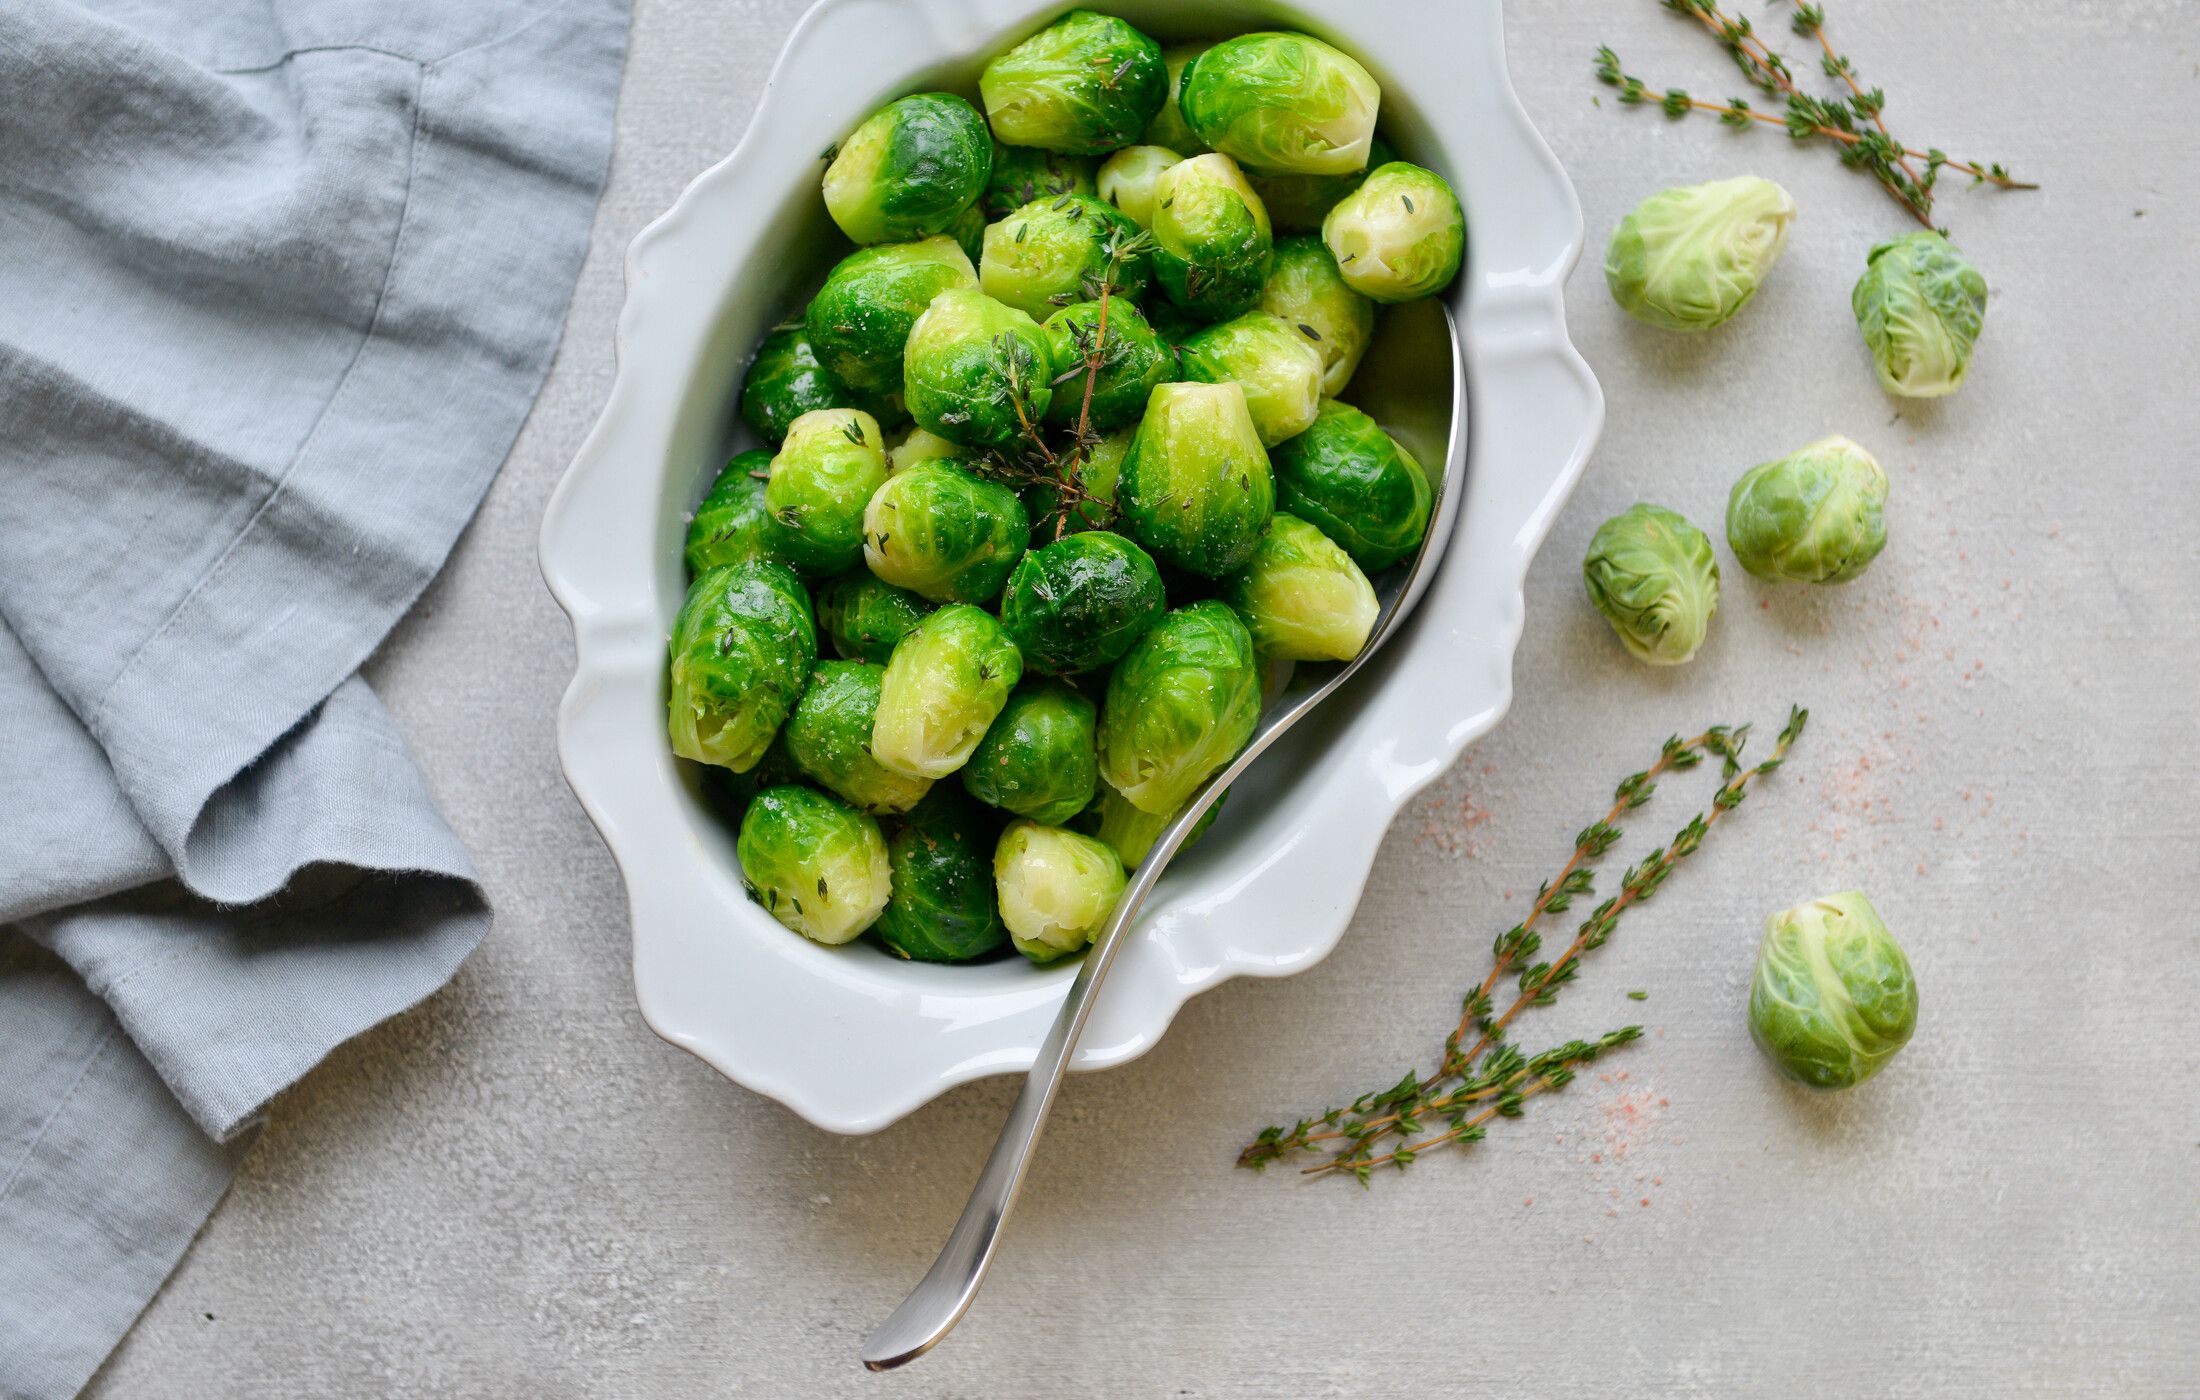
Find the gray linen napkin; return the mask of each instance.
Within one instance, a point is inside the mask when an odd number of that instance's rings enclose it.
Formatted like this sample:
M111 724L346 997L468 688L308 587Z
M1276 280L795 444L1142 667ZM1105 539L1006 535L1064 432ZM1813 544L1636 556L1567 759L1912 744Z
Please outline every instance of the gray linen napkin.
M437 571L510 447L555 350L605 172L626 33L626 0L10 0L0 7L0 934L0 1395L45 1400L78 1391L172 1269L226 1186L262 1106L341 1042L439 988L484 934L490 913L462 847L437 814L398 734L356 670Z

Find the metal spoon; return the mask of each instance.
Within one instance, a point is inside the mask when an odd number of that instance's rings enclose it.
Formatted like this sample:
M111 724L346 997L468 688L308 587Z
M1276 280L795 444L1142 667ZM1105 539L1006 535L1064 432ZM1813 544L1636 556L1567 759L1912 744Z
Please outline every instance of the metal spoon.
M964 1210L932 1268L900 1306L867 1338L860 1355L869 1370L886 1371L916 1359L942 1340L964 1315L984 1278L1099 988L1144 901L1188 835L1229 784L1284 733L1349 680L1392 638L1425 591L1445 551L1456 519L1467 437L1464 361L1452 315L1440 302L1406 303L1391 311L1355 382L1370 387L1354 396L1426 463L1435 460L1427 449L1443 443L1442 470L1435 480L1430 529L1415 558L1380 581L1381 611L1364 647L1351 663L1302 675L1267 708L1245 750L1211 779L1157 838L1082 964Z

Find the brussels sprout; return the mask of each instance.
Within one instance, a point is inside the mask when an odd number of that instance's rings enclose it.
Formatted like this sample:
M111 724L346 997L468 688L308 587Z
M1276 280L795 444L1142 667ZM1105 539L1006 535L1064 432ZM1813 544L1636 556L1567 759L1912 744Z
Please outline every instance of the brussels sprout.
M1704 641L1718 598L1718 569L1708 538L1678 513L1640 502L1603 523L1592 538L1582 569L1589 596L1631 654L1652 665L1675 665L1691 660Z
M1117 507L1129 533L1162 561L1206 578L1221 578L1245 566L1275 505L1275 489L1268 458L1250 415L1243 389L1237 384L1172 383L1155 388L1123 464L1117 488Z
M1145 859L1162 832L1176 816L1175 811L1165 815L1150 814L1134 806L1103 782L1093 803L1080 815L1079 826L1114 849L1127 869L1136 869ZM1207 809L1180 846L1180 852L1194 847L1212 826L1227 797L1226 791Z
M884 766L911 776L937 779L953 772L964 764L1020 679L1023 670L1021 657L994 617L966 604L951 604L928 615L899 642L888 662L872 736L872 753Z
M888 447L889 474L895 473L924 462L964 463L971 459L972 453L968 448L934 434L920 427L912 427L901 439Z
M1315 342L1277 316L1256 310L1200 331L1181 342L1184 379L1212 384L1234 382L1243 389L1249 413L1263 447L1273 447L1312 425L1321 402L1325 363Z
M1101 777L1131 804L1152 814L1171 813L1181 807L1208 777L1235 757L1252 735L1261 711L1261 671L1248 629L1225 603L1208 599L1168 613L1139 639L1110 675L1098 731Z
M1158 44L1121 19L1082 9L1073 11L989 62L979 78L981 96L995 136L1006 145L1037 147L1080 155L1099 155L1132 143L1164 104L1167 80L1165 63Z
M1001 623L1031 669L1048 674L1067 674L1104 667L1120 658L1163 615L1163 583L1151 556L1129 540L1113 532L1094 530L1067 536L1027 554L1012 573L1000 606Z
M1161 171L1185 158L1172 149L1155 145L1129 146L1111 155L1100 167L1096 179L1097 197L1119 209L1142 228L1151 228L1154 203L1154 186Z
M1067 822L1092 800L1097 777L1094 703L1061 681L1038 679L1018 686L961 771L963 787L979 800L1048 826Z
M985 122L964 98L934 91L900 98L869 116L838 148L823 177L823 199L833 220L852 241L862 244L903 241L946 232L985 189L990 175L992 143Z
M1367 575L1378 573L1418 549L1426 532L1433 500L1431 485L1418 462L1362 411L1334 401L1323 403L1312 426L1276 448L1277 507L1309 522L1342 547Z
M956 288L940 293L913 325L905 347L904 392L907 409L922 428L952 442L979 448L1006 446L1041 418L1052 396L1048 339L1032 317L973 288Z
M869 414L853 409L816 410L795 420L770 466L765 499L772 516L783 529L786 556L799 568L814 575L837 574L862 557L864 509L875 489L886 480L885 458L878 425Z
M775 446L783 440L791 423L803 414L819 409L851 406L855 401L852 390L818 361L804 324L799 322L774 328L760 345L746 375L739 403L740 416L762 439Z
M843 944L861 935L877 918L890 896L890 862L884 837L874 818L826 794L798 786L776 786L758 793L745 812L735 848L743 874L756 900L783 925L820 944Z
M1623 310L1648 324L1682 332L1709 330L1727 321L1749 303L1782 253L1797 208L1790 194L1775 182L1755 177L1740 178L1666 190L1645 200L1619 223L1608 245L1605 270L1610 292Z
M1758 577L1809 583L1842 583L1861 575L1886 544L1884 511L1889 479L1868 451L1845 437L1833 436L1814 442L1787 457L1755 467L1738 479L1730 494L1726 526L1728 542L1741 566Z
M1343 174L1366 167L1380 103L1380 86L1361 64L1335 47L1300 33L1260 32L1223 40L1199 55L1184 71L1177 96L1184 121L1206 145L1251 167L1274 173Z
M1317 237L1301 236L1279 240L1261 293L1260 309L1290 325L1316 348L1323 362L1322 393L1332 398L1344 391L1374 335L1375 306L1345 282L1326 246Z
M1095 440L1076 463L1077 489L1066 503L1057 479L1048 478L1034 481L1025 488L1023 496L1032 518L1034 539L1051 540L1080 531L1109 529L1115 522L1117 513L1114 503L1121 465L1132 440L1132 429L1124 429Z
M914 806L931 787L930 779L911 777L882 767L868 750L885 668L861 661L823 661L816 664L808 686L782 728L781 742L791 763L805 777L857 807L874 814L905 812Z
M760 448L736 455L730 460L691 517L683 554L691 576L718 565L754 559L790 560L784 530L771 515L765 502L766 477L773 454Z
M1189 155L1205 153L1209 149L1184 121L1177 98L1184 69L1210 46L1205 42L1169 46L1163 52L1167 80L1165 101L1142 135L1143 144L1159 146Z
M815 627L808 598L797 576L782 564L753 560L712 567L694 581L675 621L669 648L669 732L673 751L682 758L744 771L757 764L805 686L817 656Z
M1352 559L1315 526L1280 511L1273 516L1247 568L1226 583L1222 595L1249 628L1256 650L1266 658L1302 661L1347 661L1358 655L1375 623L1379 607L1373 588Z
M1152 232L1156 245L1152 258L1155 274L1168 298L1200 319L1215 321L1243 313L1256 305L1272 252L1272 229L1264 207L1235 163L1227 155L1207 154L1186 159L1164 169L1155 181Z
M1105 285L1114 296L1134 298L1143 294L1151 273L1138 226L1124 213L1090 195L1068 194L1029 203L986 229L979 277L986 294L1041 320L1071 302L1097 298Z
M1772 916L1758 955L1747 1014L1753 1041L1784 1077L1817 1089L1842 1089L1858 1084L1882 1069L1909 1040L1917 1022L1918 992L1911 967L1895 939L1863 893L1846 892L1807 902Z
M1371 171L1358 188L1335 204L1323 220L1322 237L1348 286L1377 302L1394 303L1430 296L1450 284L1462 264L1465 242L1464 212L1449 185L1434 172L1406 162L1394 161Z
M835 266L808 307L804 321L818 361L852 389L874 393L898 393L902 386L902 355L911 327L937 294L950 288L977 286L976 270L953 239L937 236L918 241L860 248Z
M971 205L959 214L946 232L946 236L951 237L975 267L982 256L984 231L989 221L989 214L982 201Z
M894 474L873 494L864 516L864 558L873 575L936 602L983 602L997 595L1029 543L1029 527L1024 504L1011 488L979 478L957 465L937 462L918 465Z
M821 586L816 598L816 618L843 659L885 665L899 640L917 625L933 606L909 590L894 586L859 567L837 577Z
M1085 388L1089 356L1098 347L1099 367L1089 400L1089 426L1104 434L1137 421L1154 387L1175 377L1176 358L1131 302L1111 299L1106 307L1103 332L1101 302L1078 302L1056 311L1045 323L1051 364L1057 376L1063 376L1046 411L1047 420L1064 425L1075 424L1088 410Z
M1064 194L1095 195L1097 162L1087 157L1072 156L1025 146L1006 146L994 143L992 175L980 204L988 220L1002 219L1034 201L1050 201ZM974 264L980 255L974 251L970 254Z
M1019 819L1004 829L995 851L994 874L1000 910L1017 950L1040 964L1079 951L1093 940L1112 913L1127 881L1115 851L1096 839L1056 827Z
M938 788L917 806L888 841L892 895L873 929L883 943L902 956L919 961L960 962L980 957L1006 944L1009 933L999 914L992 868L999 821L953 788Z
M1852 291L1852 308L1884 389L1902 397L1927 398L1951 394L1963 383L1983 321L1989 294L1985 280L1939 232L1922 230L1872 248L1866 270Z
M1363 183L1369 171L1398 159L1395 150L1379 136L1372 141L1366 167L1342 174L1267 174L1248 168L1247 179L1264 202L1274 228L1280 233L1317 235L1329 210Z

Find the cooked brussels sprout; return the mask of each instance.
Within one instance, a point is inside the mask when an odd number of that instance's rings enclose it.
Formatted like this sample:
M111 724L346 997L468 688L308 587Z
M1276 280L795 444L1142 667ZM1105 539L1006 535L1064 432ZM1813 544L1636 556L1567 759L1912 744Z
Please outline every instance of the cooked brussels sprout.
M934 461L893 474L872 496L864 516L864 558L873 575L936 602L981 603L997 595L1029 543L1029 526L1024 505L1013 489L979 478L958 465Z
M1274 455L1278 508L1309 522L1342 547L1368 575L1374 575L1418 549L1427 530L1434 493L1418 462L1361 410L1332 401L1322 403L1314 423L1299 435L1278 446Z
M1274 479L1241 386L1231 384L1173 383L1156 387L1123 464L1117 488L1118 516L1130 534L1162 561L1206 578L1221 578L1240 569L1249 558L1276 503Z
M1328 211L1363 183L1369 171L1397 160L1397 155L1387 142L1378 137L1372 141L1366 166L1343 174L1267 174L1248 168L1246 177L1267 208L1273 227L1280 233L1318 235Z
M756 449L736 455L728 462L690 519L683 556L691 576L718 565L759 558L789 562L784 530L772 516L765 502L766 480L772 455L768 450Z
M912 427L902 438L888 447L889 474L898 472L920 463L935 461L957 463L967 462L973 456L970 450L962 445L938 436L920 427Z
M1275 315L1255 310L1203 330L1184 340L1180 347L1184 379L1213 384L1233 382L1243 388L1250 416L1263 447L1273 447L1312 425L1321 402L1325 363L1316 343Z
M1591 599L1631 654L1652 665L1675 665L1691 660L1704 641L1718 598L1718 568L1705 533L1675 512L1640 502L1602 524L1593 537L1583 564L1584 581Z
M1071 819L1093 799L1097 774L1094 703L1070 686L1054 679L1028 680L1014 692L961 771L962 786L975 798L1045 825L1059 825Z
M1005 144L1096 156L1132 143L1161 108L1166 96L1167 70L1158 44L1120 18L1077 9L990 61L979 78L980 93L995 136Z
M1049 340L1032 317L974 288L953 288L939 294L912 327L905 348L904 395L907 408L920 427L950 441L977 448L1002 447L1022 435L1025 424L1038 422L1052 397Z
M784 534L786 556L799 568L818 576L841 572L862 558L864 509L873 492L887 479L885 459L878 423L867 413L852 409L815 410L795 420L770 466L765 501Z
M1204 42L1169 46L1163 52L1167 80L1165 101L1140 138L1146 145L1156 145L1188 155L1205 153L1209 149L1184 121L1177 98L1183 70L1210 46Z
M1886 544L1884 511L1889 479L1868 451L1845 437L1832 436L1807 445L1790 456L1754 467L1736 482L1729 499L1726 527L1728 541L1738 561L1749 572L1763 578L1810 583L1842 583L1861 575Z
M885 665L897 643L930 611L932 605L916 594L883 581L864 569L853 569L823 584L816 595L816 620L843 659Z
M1036 962L1049 962L1082 949L1102 930L1127 882L1120 860L1111 848L1090 836L1019 819L1002 831L993 862L999 908L1017 950Z
M1133 805L1151 814L1177 811L1209 776L1232 760L1252 735L1261 711L1261 671L1248 630L1227 604L1209 599L1170 612L1142 636L1111 673L1099 723L1100 772L1105 781Z
M1753 1041L1784 1077L1817 1089L1841 1089L1856 1085L1881 1070L1912 1037L1918 1012L1918 992L1912 969L1895 939L1863 893L1851 891L1813 900L1772 916L1758 955L1747 1014Z
M975 267L982 256L984 231L990 219L982 200L965 208L946 231L946 236L951 237Z
M1347 661L1358 655L1374 625L1379 607L1373 588L1349 555L1311 524L1280 511L1273 516L1247 568L1226 582L1222 595L1244 621L1263 657L1300 661Z
M669 645L669 730L672 748L679 757L745 771L758 763L805 686L817 656L815 628L808 597L796 575L781 563L752 560L710 568L693 582L676 619Z
M740 416L762 439L774 446L783 440L791 423L803 414L819 409L856 405L853 391L818 361L804 324L798 322L775 328L760 345L746 375L739 403Z
M823 199L833 220L850 239L860 245L902 241L950 231L958 217L982 195L990 175L992 142L984 120L964 98L934 91L900 98L869 116L838 148L823 177Z
M1212 153L1186 159L1164 169L1155 181L1152 229L1156 247L1152 257L1155 275L1169 299L1198 318L1213 321L1241 314L1256 305L1272 252L1272 230L1267 213L1240 170L1228 156Z
M1207 145L1253 168L1274 172L1340 175L1366 167L1380 102L1380 86L1360 63L1336 48L1302 33L1265 32L1240 35L1211 46L1185 69L1177 96L1184 121Z
M1144 861L1158 837L1177 814L1156 815L1140 810L1102 781L1095 800L1080 817L1079 826L1114 849L1128 871ZM1178 850L1182 852L1195 846L1212 826L1228 796L1226 791L1206 810Z
M1682 332L1709 330L1729 320L1750 302L1782 253L1797 206L1786 190L1774 182L1756 177L1739 178L1665 190L1646 199L1619 223L1608 246L1605 269L1608 285L1616 302L1631 315L1651 325Z
M980 204L988 220L1002 219L1034 201L1050 201L1064 194L1096 195L1096 161L1087 157L1073 156L1026 146L1005 146L995 142L993 149L992 175ZM974 264L979 258L978 251L970 253Z
M936 295L951 288L977 286L976 270L953 238L936 236L918 241L860 248L833 267L804 316L808 335L818 361L852 389L873 393L899 393L902 386L902 356L911 327Z
M1464 255L1465 227L1462 207L1448 184L1434 172L1406 162L1394 161L1370 171L1360 186L1333 206L1322 222L1322 237L1348 286L1377 302L1394 303L1430 296L1450 284L1459 270Z
M1000 606L1001 623L1032 670L1059 675L1101 668L1119 659L1164 613L1164 591L1159 572L1150 556L1130 540L1109 531L1093 530L1067 536L1025 555L1010 578Z
M1953 393L1965 379L1986 310L1988 291L1985 280L1939 232L1922 230L1873 247L1865 271L1852 292L1852 308L1884 389L1891 393L1910 398L1938 397Z
M953 772L964 764L1020 679L1023 670L1021 656L993 617L971 605L951 604L928 615L897 644L886 668L872 738L872 753L884 766L911 776L937 779Z
M929 793L888 840L892 894L873 928L883 943L905 957L920 961L959 962L977 958L1008 943L1008 931L999 914L992 868L999 819L950 786Z
M1150 228L1154 203L1154 185L1161 171L1185 158L1172 149L1155 145L1129 146L1111 155L1100 167L1096 179L1097 197L1122 211L1142 228Z
M1047 420L1064 425L1075 424L1088 410L1085 367L1096 345L1100 363L1089 400L1089 425L1104 434L1137 421L1154 387L1175 377L1176 359L1131 301L1112 299L1106 304L1104 332L1099 301L1078 302L1057 310L1045 323L1052 368L1061 379L1046 410Z
M1097 439L1076 464L1077 489L1066 503L1060 486L1052 479L1035 480L1024 489L1023 496L1033 521L1033 539L1054 540L1072 532L1110 529L1116 520L1115 496L1122 463L1132 439L1132 430L1127 428Z
M882 767L868 750L885 668L861 661L821 661L814 667L809 685L783 726L781 740L790 761L803 776L871 814L904 812L915 806L932 785L930 779L913 777Z
M1279 240L1260 296L1260 309L1287 323L1314 346L1323 360L1322 393L1332 398L1344 391L1374 335L1375 306L1345 282L1326 246L1317 237L1301 236Z
M1089 195L1068 194L1028 204L986 229L979 277L986 294L1039 320L1071 302L1097 298L1104 284L1114 296L1136 298L1144 293L1151 271L1138 226L1116 208Z
M777 786L758 792L743 817L735 849L745 878L756 900L783 925L816 942L833 945L851 942L876 921L890 894L890 862L884 837L874 818L824 793L797 786Z

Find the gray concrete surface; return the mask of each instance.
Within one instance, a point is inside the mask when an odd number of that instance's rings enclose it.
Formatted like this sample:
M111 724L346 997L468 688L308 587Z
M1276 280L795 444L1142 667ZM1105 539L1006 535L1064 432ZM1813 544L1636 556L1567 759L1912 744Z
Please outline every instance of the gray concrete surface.
M1994 305L1973 382L1952 401L1899 407L1876 390L1845 307L1867 245L1906 227L1886 198L1820 151L1594 104L1588 54L1609 39L1638 71L1711 93L1733 85L1721 56L1650 2L1509 4L1516 83L1579 186L1594 244L1653 186L1754 171L1786 182L1804 210L1785 260L1753 310L1716 336L1676 339L1629 324L1603 294L1594 258L1573 283L1572 327L1611 404L1604 445L1531 576L1513 715L1397 823L1353 931L1327 964L1292 982L1232 985L1189 1006L1163 1047L1128 1069L1072 1082L994 1281L948 1347L901 1375L864 1376L852 1349L929 1261L990 1141L1010 1086L973 1085L870 1140L834 1140L652 1038L630 1003L620 881L555 769L550 726L571 650L533 562L540 508L608 389L623 245L738 134L800 0L641 0L612 181L559 362L514 457L446 574L373 668L498 902L498 929L446 995L347 1048L281 1104L225 1207L91 1392L104 1400L162 1397L1219 1396L1469 1394L2189 1395L2200 1389L2200 1052L2193 1047L2200 566L2200 281L2191 264L2200 202L2200 15L2190 3L1837 3L1832 22L1907 134L2018 164L2047 187L2021 196L1946 192L1945 218L1993 282ZM1791 768L1625 929L1536 1033L1554 1037L1642 1018L1647 1041L1478 1149L1360 1189L1232 1170L1246 1132L1425 1063L1465 981L1611 784L1669 732L1718 719L1775 722L1792 699L1816 714ZM1715 635L1695 665L1666 674L1630 663L1581 598L1577 560L1600 519L1644 496L1712 525L1739 470L1832 430L1874 447L1893 476L1892 546L1865 580L1838 592L1765 588L1730 566ZM1774 1079L1748 1044L1741 1007L1762 917L1801 896L1864 887L1908 945L1925 1004L1913 1048L1861 1092L1815 1099ZM1678 824L1701 787L1669 789L1638 837Z

